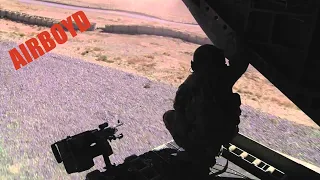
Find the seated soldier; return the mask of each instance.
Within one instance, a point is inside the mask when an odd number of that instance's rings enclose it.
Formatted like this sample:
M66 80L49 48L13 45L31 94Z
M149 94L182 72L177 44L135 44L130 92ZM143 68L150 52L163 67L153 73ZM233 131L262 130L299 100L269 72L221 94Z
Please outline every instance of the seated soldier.
M202 45L195 51L191 65L193 72L179 87L175 97L174 110L167 111L163 116L164 123L177 144L188 152L188 154L201 162L201 164L211 165L215 165L215 157L219 155L222 145L229 143L238 132L238 125L240 121L239 117L241 112L240 107L241 103L239 94L232 93L232 86L245 71L243 67L247 68L248 63L244 63L239 67L230 68L226 64L224 54L221 50L212 45ZM205 151L210 150L209 154Z

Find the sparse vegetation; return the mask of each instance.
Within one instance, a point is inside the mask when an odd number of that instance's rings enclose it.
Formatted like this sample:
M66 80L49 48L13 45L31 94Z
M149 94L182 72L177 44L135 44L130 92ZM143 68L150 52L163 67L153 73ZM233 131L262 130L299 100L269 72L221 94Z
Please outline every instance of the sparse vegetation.
M114 61L112 60L108 60L108 57L105 55L103 55L99 54L96 60L99 61L101 61L109 63L114 63Z
M137 57L130 57L127 59L127 63L130 65L135 65L143 63L145 63L145 59Z
M278 120L276 119L270 119L271 122L275 124L278 124Z
M150 44L159 46L161 44L159 44L155 42L151 42Z
M8 161L7 163L7 158L6 153L3 148L2 143L0 145L0 171L2 174L0 175L0 179L4 176L9 174L7 165Z
M23 33L19 33L17 34L21 37L24 37L26 35Z
M147 63L143 65L146 67L149 68L154 68L156 65L156 63Z
M146 85L145 83L143 87L147 89L151 87L150 83L146 83Z
M35 32L31 32L29 36L34 37L38 34Z
M183 54L191 55L192 57L193 53L193 52L186 51L182 53L185 53Z
M104 50L98 47L94 47L92 48L86 48L86 50L80 54L83 56L93 51L102 51ZM79 47L78 46L77 50L81 49ZM99 54L98 58L100 56Z
M154 55L145 55L144 57L151 59L154 59L155 58Z
M0 147L0 159L6 158L5 157L5 153L3 148L2 147L1 145Z
M89 53L89 50L86 50L80 54L83 56Z
M19 32L21 30L16 26L15 26L10 29L14 30L14 32Z
M101 51L103 50L99 47L95 47L94 46L93 51Z
M15 129L19 126L18 122L13 122L9 124L6 126L10 129ZM0 150L0 155L1 153L1 148ZM1 158L1 154L0 156Z
M246 91L245 89L238 89L237 92L241 94L244 94L252 96L255 95L254 93L250 91Z
M177 79L181 80L185 78L185 77L181 75L182 76L177 76Z
M170 54L166 52L163 52L163 55L170 56Z

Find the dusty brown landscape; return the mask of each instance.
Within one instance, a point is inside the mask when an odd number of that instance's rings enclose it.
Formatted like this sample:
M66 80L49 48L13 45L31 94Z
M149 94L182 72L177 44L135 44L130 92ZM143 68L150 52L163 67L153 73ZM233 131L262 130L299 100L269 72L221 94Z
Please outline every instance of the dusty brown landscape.
M57 47L51 52L79 58L102 66L106 66L141 75L154 80L177 86L188 76L192 54L199 45L185 42L181 40L177 39L143 35L138 36L103 33L98 30L93 32L87 32L80 34L66 43ZM316 127L318 126L257 71L252 68L244 74L242 78L235 85L234 90L240 93L244 104L249 105L261 111L302 124ZM168 19L178 19L178 21L191 22L195 22L183 3L179 0L152 1L143 0L139 3L129 0L122 0L121 2L114 0L105 1L93 0L88 3L83 0L71 1L63 0L59 2L64 2L72 4L92 6L95 7L99 6L112 9L120 9L146 13ZM0 37L1 41L13 41L21 43L30 38L35 36L47 28L35 26L32 26L14 22L8 20L0 19L1 30L0 31ZM76 11L36 5L21 4L16 1L12 1L0 0L1 8L23 12L30 14L48 17L54 17L62 20ZM187 29L181 25L164 25L157 23L148 21L113 15L105 15L97 13L86 12L90 20L100 26L107 24L148 24L164 26L185 31L203 34L202 30L198 27ZM124 1L136 5L134 6L122 6ZM152 7L162 7L160 8L150 8Z
M52 2L57 2L75 5L94 7L109 9L117 9L142 13L158 17L169 20L180 22L192 23L196 23L193 17L189 12L187 7L184 4L182 0L164 0L160 1L156 0L138 0L138 4L136 0L110 0L106 1L100 0L92 0L88 1L82 0L48 0Z

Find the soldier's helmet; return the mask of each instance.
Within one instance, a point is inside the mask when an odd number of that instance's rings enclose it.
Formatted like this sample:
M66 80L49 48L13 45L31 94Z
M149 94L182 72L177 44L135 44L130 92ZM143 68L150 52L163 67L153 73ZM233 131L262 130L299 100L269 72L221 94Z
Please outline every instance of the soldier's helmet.
M191 67L194 72L205 70L209 70L213 68L222 68L226 66L225 58L223 50L222 50L218 48L213 45L207 44L206 44L197 48L195 52L194 51L193 59L191 63Z

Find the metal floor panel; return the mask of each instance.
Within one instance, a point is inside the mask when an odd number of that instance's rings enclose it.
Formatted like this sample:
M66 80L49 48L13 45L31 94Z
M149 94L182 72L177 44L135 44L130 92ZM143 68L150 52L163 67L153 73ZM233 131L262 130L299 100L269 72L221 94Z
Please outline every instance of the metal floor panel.
M246 177L250 179L260 179L240 167L229 161L228 162L228 166L227 171L218 176L220 177L233 178L237 178ZM167 148L174 149L178 151L183 151L182 147L181 149L173 140L153 149L154 152L157 153L157 150L165 149ZM217 162L215 166L213 167L212 171L215 172L221 170L225 165L227 161L227 159L223 157L219 157L218 159L217 157Z

